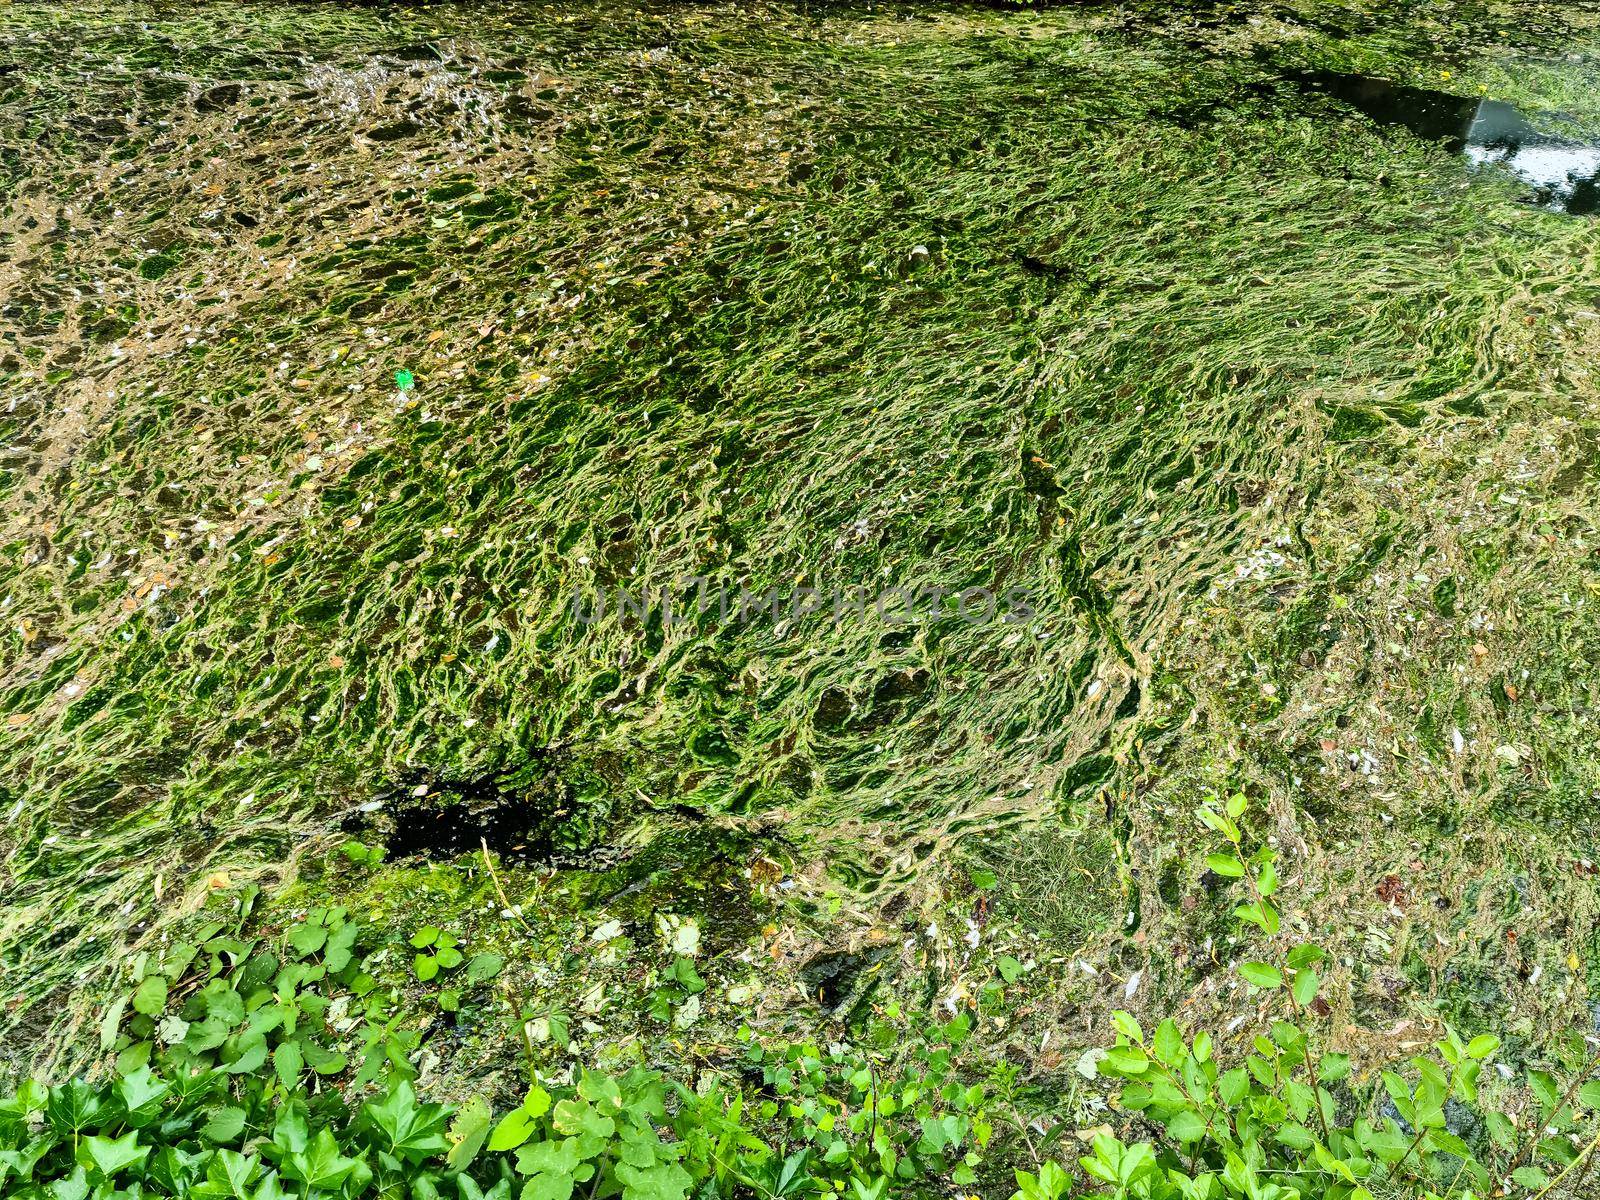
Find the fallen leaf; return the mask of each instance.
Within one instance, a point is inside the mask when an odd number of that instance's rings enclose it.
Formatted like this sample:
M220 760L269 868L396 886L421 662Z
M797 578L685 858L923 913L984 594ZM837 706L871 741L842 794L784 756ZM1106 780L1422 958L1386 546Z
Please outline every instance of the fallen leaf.
M1376 889L1376 896L1385 903L1403 907L1406 896L1406 890L1404 884L1398 875L1390 874L1385 876Z

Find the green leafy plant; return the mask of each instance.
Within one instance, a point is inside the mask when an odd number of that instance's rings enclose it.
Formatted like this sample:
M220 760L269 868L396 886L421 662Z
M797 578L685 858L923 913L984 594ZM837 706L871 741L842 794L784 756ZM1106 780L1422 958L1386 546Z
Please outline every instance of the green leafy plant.
M691 959L680 954L658 977L657 985L651 995L650 1015L658 1021L671 1021L690 1000L705 991L706 985Z
M466 960L459 947L460 943L455 936L432 926L424 926L415 933L410 940L410 945L418 950L413 962L413 969L418 981L429 982L443 972L451 972L460 968Z
M1486 1032L1466 1041L1448 1027L1433 1051L1379 1074L1380 1088L1354 1086L1349 1058L1322 1050L1323 1035L1316 1027L1326 952L1314 945L1295 945L1268 959L1245 960L1237 970L1251 988L1278 998L1283 1008L1233 1064L1221 1062L1213 1036L1203 1031L1191 1036L1169 1017L1148 1034L1130 1013L1115 1013L1116 1043L1098 1064L1101 1074L1120 1081L1119 1106L1146 1137L1138 1141L1102 1132L1079 1164L1091 1195L1142 1200L1369 1200L1400 1196L1414 1200L1467 1200L1500 1195L1580 1195L1599 1136L1581 1147L1573 1135L1579 1125L1593 1130L1600 1085L1580 1082L1595 1065L1592 1060L1564 1093L1547 1074L1535 1070L1525 1079L1537 1109L1521 1126L1502 1112L1484 1110L1478 1085L1484 1066L1500 1048L1500 1038ZM1235 909L1236 919L1273 950L1281 933L1275 854L1268 845L1247 849L1247 797L1236 794L1201 807L1198 818L1227 842L1204 860L1214 874L1243 883L1247 893ZM1067 1171L1049 1163L1037 1175L1019 1171L1013 1200L1058 1200L1070 1187ZM1471 1142L1461 1131L1483 1129Z
M837 1194L848 1186L854 1200L882 1200L891 1182L948 1167L972 1129L971 1094L947 1083L935 1103L903 1085L879 1099L872 1070L842 1050L823 1061L811 1047L773 1049L774 1060L803 1066L803 1079L780 1088L789 1099L749 1106L741 1090L714 1082L696 1092L641 1066L616 1076L583 1070L574 1084L542 1079L530 1055L531 1083L521 1102L498 1116L485 1096L454 1108L418 1099L411 1057L419 1045L393 995L378 987L363 958L363 933L341 908L315 908L272 940L241 935L254 894L226 921L207 922L188 943L135 963L133 992L105 1018L104 1035L118 1055L110 1077L49 1087L33 1081L0 1102L0 1194L25 1200L116 1200L157 1197L209 1200L334 1200L407 1195L422 1200L565 1200L579 1191L586 1200L683 1200L688 1196ZM481 954L439 968L461 968L468 986L489 983L505 968L499 955ZM410 943L442 960L460 939L432 927L419 930ZM965 1027L953 1021L932 1058L942 1072ZM807 1144L787 1153L772 1149L762 1131ZM773 1079L793 1078L793 1067L773 1065ZM849 1141L830 1135L840 1117ZM752 1062L767 1054L751 1045Z
M875 1200L978 1188L1000 1124L1014 1126L1031 1159L1014 1171L1017 1200L1471 1200L1585 1197L1600 1133L1600 1087L1591 1058L1563 1086L1552 1071L1500 1072L1492 1103L1484 1101L1484 1069L1502 1049L1492 1032L1466 1038L1447 1028L1435 1048L1361 1082L1318 1025L1326 953L1311 945L1282 946L1274 853L1250 844L1248 802L1239 795L1203 807L1199 818L1226 842L1206 863L1245 890L1235 913L1259 948L1236 968L1245 983L1281 1007L1229 1054L1214 1037L1163 1018L1148 1032L1134 1015L1119 1011L1098 1072L1115 1083L1122 1130L1097 1132L1088 1151L1070 1165L1038 1156L1019 1106L1015 1064L991 1064L980 1075L969 1058L974 1019L965 1011L943 1020L887 1002L853 1031L859 1041L769 1043L742 1029L739 1076L704 1073L694 1088L640 1064L619 1073L547 1068L527 1043L528 1089L507 1109L480 1095L450 1107L418 1097L413 1059L421 1046L415 1010L377 982L375 949L341 907L312 908L272 937L247 933L256 895L246 890L231 915L130 964L130 993L107 1014L101 1034L114 1063L104 1079L27 1084L0 1102L0 1195L28 1200L357 1200L365 1196L441 1200L667 1200L828 1196ZM409 939L472 988L498 980L524 1033L530 1011L495 953L463 954L459 937L430 926ZM1027 968L1003 955L978 996L978 1011L992 1011ZM680 954L663 982L691 999L705 983Z
M329 1077L344 1074L354 1053L361 1064L355 1077L363 1083L375 1078L382 1063L403 1072L415 1043L391 1021L393 999L360 962L362 930L341 907L315 907L272 940L242 933L254 906L255 892L242 893L232 920L209 919L157 954L139 954L131 964L134 992L109 1010L101 1027L102 1046L116 1051L119 1068L134 1071L159 1056L190 1072L216 1069L237 1077L269 1070L285 1088L308 1076ZM338 1033L328 1019L333 1005L358 1019L359 1036L352 1039Z
M747 1031L746 1071L757 1073L772 1097L759 1103L757 1117L778 1124L787 1150L806 1152L809 1169L838 1185L866 1188L876 1176L898 1184L930 1178L946 1178L959 1187L972 1184L982 1151L993 1134L983 1084L964 1084L957 1076L954 1058L971 1034L972 1019L964 1012L943 1023L907 1014L891 1004L868 1032L869 1041L898 1047L901 1058L893 1075L885 1077L869 1051L839 1043L825 1049L815 1044L763 1046Z

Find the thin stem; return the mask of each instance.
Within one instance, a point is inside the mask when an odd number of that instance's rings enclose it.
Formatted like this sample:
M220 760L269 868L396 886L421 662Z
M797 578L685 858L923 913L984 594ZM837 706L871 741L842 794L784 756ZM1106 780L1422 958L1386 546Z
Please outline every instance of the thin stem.
M1593 1157L1589 1157L1585 1163L1584 1168L1577 1179L1572 1186L1572 1191L1576 1194L1582 1194L1583 1185L1589 1174L1595 1160Z
M1419 1126L1417 1135L1400 1160L1391 1165L1386 1177L1392 1180L1398 1170L1410 1157L1427 1135L1427 1126Z
M875 1068L872 1058L868 1057L867 1062L871 1087L871 1117L868 1133L867 1149L869 1154L875 1152L875 1136L880 1098Z
M1529 1142L1517 1154L1507 1171L1508 1175L1524 1163L1537 1145L1540 1130L1554 1123L1561 1113L1571 1102L1586 1079L1600 1064L1600 1053L1597 1053L1574 1079L1556 1107L1548 1116L1537 1120L1534 1124Z
M511 904L500 882L489 855L486 839L480 837L480 843L483 860L494 887L502 903L504 909L530 934L534 933L533 929L522 917L519 910Z
M1590 1154L1600 1143L1600 1133L1588 1143L1573 1162L1566 1167L1556 1178L1552 1180L1539 1192L1532 1199L1539 1200L1547 1194L1563 1180L1582 1162L1587 1159Z
M1331 1142L1331 1131L1321 1102L1320 1079L1320 1056L1313 1043L1309 1030L1305 1030L1306 1055L1305 1062L1313 1102L1322 1131L1324 1144ZM1247 867L1244 878L1256 904L1258 914L1265 914L1268 899L1261 892L1255 875ZM1286 980L1286 990L1291 1008L1298 1023L1304 1026L1307 1022L1302 1009L1294 995L1292 980ZM1233 837L1232 842L1241 862L1244 858L1241 837Z
M1452 1178L1444 1194L1447 1200L1453 1192L1463 1173L1468 1162L1468 1159L1462 1157L1456 1173Z
M1212 1113L1210 1109L1199 1102L1180 1075L1176 1074L1163 1063L1161 1069L1168 1081L1178 1088L1195 1110L1200 1112L1206 1123L1207 1131L1213 1141L1220 1141L1212 1121ZM1234 1143L1238 1143L1238 1133L1230 1112L1225 1107L1219 1107L1216 1111L1221 1111L1228 1123L1228 1129Z
M535 1046L528 1025L527 1009L522 996L509 979L501 979L501 987L506 994L513 1011L513 1018L523 1041L523 1050L530 1083L538 1083Z

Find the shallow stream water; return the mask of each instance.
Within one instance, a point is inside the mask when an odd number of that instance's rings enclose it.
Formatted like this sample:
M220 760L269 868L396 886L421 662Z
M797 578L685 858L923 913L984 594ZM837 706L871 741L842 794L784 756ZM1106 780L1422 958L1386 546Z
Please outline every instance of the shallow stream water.
M762 820L825 850L840 879L865 892L893 890L966 836L1061 815L1109 825L1134 876L1162 855L1170 802L1242 776L1328 836L1358 875L1399 826L1437 832L1441 810L1586 839L1597 781L1586 714L1595 682L1587 532L1595 455L1600 34L1592 8L1535 4L966 7L954 5L68 3L0 7L0 606L4 612L0 947L13 1026L39 1036L117 955L224 885L282 879L340 823L438 854L472 850L483 831L455 812L431 848L416 810L474 795L516 843L582 858L644 811ZM684 595L708 587L735 600L674 621L641 603L578 620L595 594ZM955 597L1011 591L1026 601L980 621ZM896 617L875 602L892 588L924 606Z

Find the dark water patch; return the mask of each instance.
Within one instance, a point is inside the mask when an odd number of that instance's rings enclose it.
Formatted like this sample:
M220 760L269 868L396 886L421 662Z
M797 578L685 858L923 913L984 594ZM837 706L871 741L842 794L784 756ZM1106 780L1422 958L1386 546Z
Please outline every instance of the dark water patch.
M381 142L398 141L412 137L423 131L423 126L414 121L407 119L379 126L368 131L366 135L370 140Z
M409 775L345 822L345 832L380 836L390 857L448 860L486 848L507 862L582 865L596 852L598 837L588 808L578 801L563 782L557 764L546 758L521 769L467 778L448 778L420 772Z
M207 89L200 94L195 103L196 110L200 112L210 112L219 111L238 102L244 93L240 84L224 84Z
M800 969L801 980L809 997L813 998L832 1015L841 1016L864 1003L870 996L873 968L889 954L888 947L873 947L857 951L829 951L818 954L806 962Z
M1288 81L1306 90L1331 96L1346 102L1381 124L1401 126L1423 140L1442 142L1453 153L1460 153L1467 145L1467 133L1481 101L1444 92L1407 86L1379 77L1324 71L1303 71L1286 74Z
M1403 128L1421 139L1436 142L1475 165L1500 168L1531 187L1530 201L1540 207L1574 215L1592 215L1600 210L1600 141L1568 138L1544 130L1513 106L1503 102L1399 84L1381 77L1325 71L1290 72L1284 78L1306 91L1331 96L1354 107L1378 123ZM1551 114L1543 119L1552 124L1560 118Z

